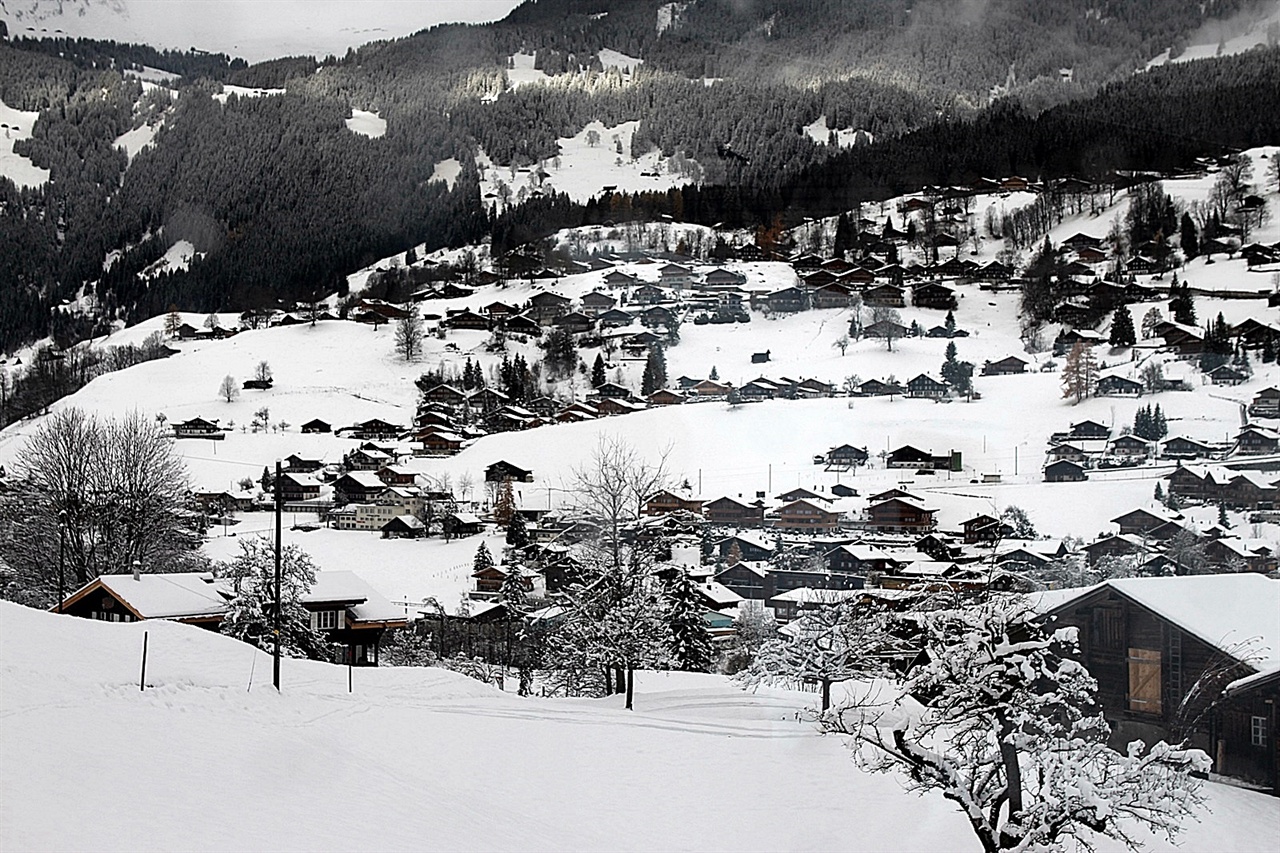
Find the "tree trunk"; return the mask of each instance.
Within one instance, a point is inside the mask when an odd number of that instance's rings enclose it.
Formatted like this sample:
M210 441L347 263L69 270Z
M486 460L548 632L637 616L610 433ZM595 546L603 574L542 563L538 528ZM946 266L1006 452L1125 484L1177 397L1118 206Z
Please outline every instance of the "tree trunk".
M821 682L822 693L821 698L821 707L823 712L829 710L830 706L830 696L831 680L823 678Z
M1017 749L1008 739L1013 733L1012 723L1001 713L996 714L999 725L999 739L1000 751L1005 773L1007 794L1008 818L999 833L1001 849L1011 849L1017 847L1021 842L1026 829L1022 825L1023 797L1020 768Z
M619 694L626 692L627 688L627 683L626 670L620 667L613 670L614 682L614 687L612 693Z
M626 671L626 698L625 707L628 711L633 709L634 669L628 667Z

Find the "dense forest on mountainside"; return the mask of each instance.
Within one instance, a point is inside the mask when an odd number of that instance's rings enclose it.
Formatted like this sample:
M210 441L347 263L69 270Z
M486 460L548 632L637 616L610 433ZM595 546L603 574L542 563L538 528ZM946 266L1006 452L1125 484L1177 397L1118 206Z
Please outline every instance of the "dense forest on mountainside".
M53 174L50 184L22 191L0 178L0 349L54 332L63 343L84 336L110 318L139 319L177 304L186 310L242 309L334 292L347 272L413 244L442 247L480 240L492 231L504 247L569 224L663 214L708 224L751 225L839 211L853 203L935 183L1017 171L1034 176L1176 165L1220 148L1277 140L1274 93L1280 86L1275 50L1132 76L1126 72L1212 16L1231 13L1238 0L1211 3L1069 0L1054 4L888 0L711 0L667 5L671 25L660 32L655 0L538 0L490 26L444 26L324 59L284 58L250 67L226 56L176 52L91 40L0 43L0 98L12 107L42 110L32 136L14 149ZM595 119L610 125L637 120L630 155L656 150L698 161L704 184L659 194L617 195L581 206L559 197L536 198L499 216L480 202L474 158L481 149L497 164L530 165L557 156L557 142ZM829 126L868 130L876 144L849 149L813 141L802 128L825 115ZM509 56L536 52L540 68L559 75L545 84L511 88L505 75ZM180 238L201 253L188 268L138 276ZM369 140L343 126L352 108L375 110L388 122L385 136ZM129 160L113 141L129 129L162 121L153 144ZM121 72L143 64L185 75L168 89L145 89ZM287 88L283 96L215 99L220 83ZM601 66L596 54L606 47L645 60L629 77ZM435 163L452 156L467 164L453 189L430 179ZM98 297L92 316L54 307L87 293ZM993 84L1010 87L990 108L978 108Z

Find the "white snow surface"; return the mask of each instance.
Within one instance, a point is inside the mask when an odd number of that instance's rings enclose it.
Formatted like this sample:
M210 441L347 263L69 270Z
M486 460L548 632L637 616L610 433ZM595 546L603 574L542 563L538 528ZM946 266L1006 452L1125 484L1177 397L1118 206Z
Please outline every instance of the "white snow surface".
M515 201L536 190L567 193L575 201L583 202L600 194L607 185L620 192L661 191L693 182L691 178L672 171L659 150L653 150L632 160L631 139L639 125L639 121L628 121L615 126L605 126L601 121L591 121L573 136L558 139L558 166L555 157L539 164L548 177L538 180L538 166L513 172L510 166L495 165L483 152L477 155L477 165L483 169L480 190L485 205L496 204L501 209L500 188L504 184L509 187ZM598 143L590 144L589 135L598 133Z
M345 120L346 127L356 133L371 138L380 138L386 133L387 123L378 113L353 108L353 115Z
M120 135L114 142L114 147L124 150L130 163L142 151L154 145L155 136L163 125L163 117L153 124L145 123Z
M804 132L816 143L823 145L828 145L830 129L825 113L813 122L803 128ZM859 132L856 128L839 128L837 132L837 145L842 148L854 146ZM869 131L866 136L868 142L873 141Z
M230 84L223 84L223 91L212 96L224 105L232 94L242 98L248 98L261 97L285 94L286 90L277 88L265 88L247 87Z
M615 50L604 48L597 53L603 68L615 68L626 73L632 73L639 65L643 64L644 60L632 57Z
M405 0L272 0L266 3L261 0L8 0L0 5L0 19L6 22L11 36L44 37L66 36L106 39L181 50L192 48L219 52L257 62L290 55L341 56L350 48L376 41L406 36L434 25L448 22L481 23L505 17L521 0L434 0L428 3Z
M744 693L721 676L638 672L635 712L623 711L620 700L523 699L440 668L354 669L309 661L283 660L280 694L271 688L271 658L252 647L198 628L166 622L106 623L48 614L0 601L0 757L0 848L8 850L783 850L977 850L962 814L940 797L907 795L896 777L861 772L839 738L820 736L795 716L817 697L777 690ZM1183 836L1184 849L1228 851L1268 850L1277 824L1273 798L1211 783L1206 786L1212 812ZM785 791L788 820L772 809L741 808L717 820L707 819L730 790L735 803L773 803ZM148 650L145 690L138 689L144 631ZM501 819L481 803L501 791ZM1173 850L1166 842L1141 834L1152 850Z
M461 170L461 163L455 158L450 158L435 163L430 181L444 181L451 191Z
M140 273L142 278L150 278L162 272L185 270L189 268L191 260L202 254L197 252L191 242L184 239L177 241L171 245L164 255ZM192 323L198 328L203 325L203 318L197 323ZM235 319L227 323L227 327L234 327Z
M50 170L35 166L30 158L14 153L14 143L31 138L33 126L38 117L38 112L23 111L12 108L0 100L0 124L7 126L0 130L0 177L10 178L19 188L41 186L49 180Z
M1270 27L1280 23L1280 2L1271 1L1248 5L1227 21L1215 20L1207 21L1197 32L1188 37L1188 46L1174 59L1170 59L1171 50L1165 50L1147 64L1148 69L1172 62L1177 63L1221 56L1237 55L1271 43Z

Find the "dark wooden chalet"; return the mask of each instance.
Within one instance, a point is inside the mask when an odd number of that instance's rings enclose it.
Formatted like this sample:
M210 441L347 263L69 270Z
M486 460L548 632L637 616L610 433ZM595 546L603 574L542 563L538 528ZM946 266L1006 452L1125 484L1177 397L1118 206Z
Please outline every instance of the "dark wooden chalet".
M1280 388L1270 387L1258 392L1254 397L1248 409L1249 414L1254 417L1269 418L1280 418Z
M912 302L915 307L943 310L954 310L957 306L957 300L953 289L934 282L929 282L912 287Z
M504 460L500 460L489 465L485 470L485 482L502 482L506 480L527 483L534 481L533 471L521 468Z
M985 361L981 372L983 376L1021 374L1025 372L1028 362L1016 356L1010 356L996 361Z
M1098 700L1112 728L1112 744L1120 749L1132 740L1180 742L1205 750L1215 760L1214 772L1274 785L1274 705L1266 706L1265 699L1275 688L1265 686L1280 667L1280 620L1280 583L1257 574L1233 574L1113 579L1081 593L1047 611L1045 618L1055 627L1076 627L1081 661L1098 682ZM1265 688L1253 696L1239 687L1260 684ZM1219 710L1211 707L1225 696L1229 701ZM1266 647L1261 661L1251 651ZM1229 700L1244 698L1238 706Z
M1111 441L1107 449L1108 453L1117 456L1144 458L1150 455L1152 451L1152 443L1135 435L1130 434L1120 436Z
M1145 386L1140 382L1126 377L1115 375L1107 375L1098 380L1097 393L1102 396L1141 396L1145 390Z
M175 438L209 438L222 435L223 431L216 422L197 417L186 421L174 423L172 427Z
M340 503L368 503L386 490L387 486L375 473L364 471L351 471L334 481L335 496Z
M871 505L867 510L868 526L878 532L891 533L908 533L927 534L936 527L935 515L938 510L925 507L917 501L899 497L895 497Z
M837 447L831 448L826 455L827 465L853 467L864 465L868 461L869 455L866 449L853 446L849 444L844 444Z
M319 419L313 419L301 425L300 430L303 434L309 434L330 433L333 429L329 422Z
M788 287L769 294L767 300L770 311L774 313L792 313L807 310L810 303L808 292L798 287Z
M595 320L587 314L581 312L571 311L559 316L552 321L555 326L573 334L581 334L589 332L595 327Z
M932 454L909 445L893 449L886 458L886 467L893 468L933 468L934 458Z
M446 327L456 329L487 330L491 328L493 321L490 317L479 314L470 310L465 309L448 314L443 323Z
M322 459L313 457L305 457L296 453L290 455L283 460L286 469L291 472L302 473L311 473L323 467L325 463Z
M1107 439L1110 435L1110 428L1097 422L1088 420L1071 425L1069 435L1069 439Z
M1045 466L1044 473L1044 482L1070 482L1087 480L1087 475L1084 468L1079 464L1065 458Z
M581 299L581 312L590 317L597 318L602 314L611 310L617 304L617 300L613 297L598 291L594 291L584 295Z
M533 321L543 326L549 325L558 317L568 312L570 308L571 301L568 297L548 291L543 291L533 295L530 299L527 314Z
M395 439L405 431L403 426L390 423L384 420L374 418L339 430L346 433L352 438L364 440L380 440Z
M1119 533L1143 536L1148 534L1153 530L1170 521L1175 519L1166 512L1137 508L1110 520L1119 526Z
M951 387L947 382L925 374L920 374L908 381L906 388L906 396L913 398L938 399L946 397Z
M704 503L703 508L704 516L708 524L738 527L758 527L763 525L764 515L764 507L760 501L748 502L725 496Z
M480 519L471 512L455 512L447 515L442 519L442 530L447 538L463 537L480 534L482 526Z
M985 514L980 514L962 522L963 540L965 544L989 543L998 541L1012 534L1012 528L1001 520Z
M899 307L905 307L905 292L902 287L891 284L880 284L866 290L864 294L864 303L870 306Z
M630 325L634 319L632 315L625 311L616 308L601 312L596 318L601 328L611 328L624 327Z
M642 514L650 516L661 515L676 512L685 512L701 515L703 502L701 498L671 490L661 490L648 498L643 506Z
M381 538L388 539L408 539L421 538L426 535L426 527L423 521L411 514L402 514L391 518L380 527Z
M1235 452L1240 455L1260 455L1277 453L1280 448L1280 433L1274 430L1250 424L1242 428L1236 436Z
M283 502L291 503L319 498L321 483L309 474L284 472L276 481L276 486L280 491Z
M899 395L903 394L903 387L897 382L890 383L874 379L862 382L857 388L857 393L861 396L884 396Z
M657 389L645 397L646 402L654 406L663 406L683 404L686 400L685 394L668 389Z
M1184 459L1207 458L1215 454L1215 449L1209 445L1196 440L1181 436L1177 436L1163 441L1161 448L1161 457L1169 459Z

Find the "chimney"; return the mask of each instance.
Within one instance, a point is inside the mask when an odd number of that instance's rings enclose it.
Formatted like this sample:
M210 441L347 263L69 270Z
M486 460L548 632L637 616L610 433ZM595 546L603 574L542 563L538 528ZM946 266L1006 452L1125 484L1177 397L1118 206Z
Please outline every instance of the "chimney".
M141 571L141 566L140 561L135 560L132 567L133 571L133 577L134 581L140 581Z

